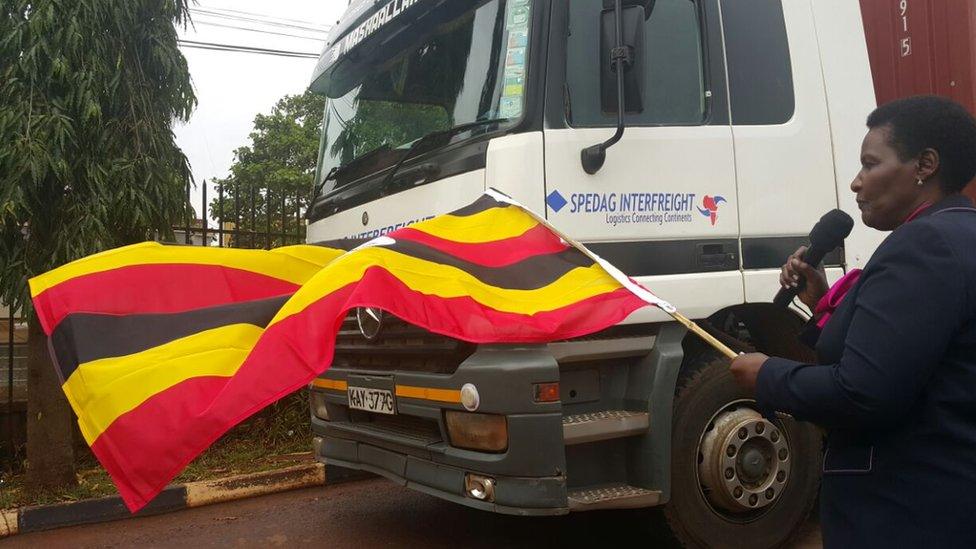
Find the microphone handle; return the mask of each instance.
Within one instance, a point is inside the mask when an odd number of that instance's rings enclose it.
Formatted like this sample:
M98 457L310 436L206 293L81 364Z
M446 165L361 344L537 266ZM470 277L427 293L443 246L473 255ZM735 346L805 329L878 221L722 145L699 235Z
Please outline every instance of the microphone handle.
M781 288L777 293L773 301L774 304L781 307L788 307L799 292L805 287L806 281L804 277L800 275L797 288ZM801 259L815 268L817 268L826 256L833 249L829 249L815 245L812 245L803 255Z

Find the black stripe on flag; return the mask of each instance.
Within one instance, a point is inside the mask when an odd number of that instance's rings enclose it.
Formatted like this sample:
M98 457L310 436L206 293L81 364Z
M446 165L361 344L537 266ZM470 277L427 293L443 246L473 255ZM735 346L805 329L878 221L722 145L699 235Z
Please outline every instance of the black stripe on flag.
M117 315L86 313L72 313L65 317L57 326L51 336L51 347L63 380L67 380L80 364L100 359L134 354L202 331L232 324L250 324L264 328L292 295L288 294L276 297L176 313Z
M349 238L345 239L340 239L317 242L314 245L348 252L368 241L370 239L362 238Z
M466 217L478 214L493 208L501 208L510 207L509 204L499 202L494 198L486 194L481 196L478 200L470 204L452 212L448 215L459 217Z
M500 267L487 267L467 261L417 242L405 240L396 240L393 244L382 246L405 255L434 263L451 266L466 272L485 284L499 288L519 290L535 290L551 284L572 270L580 267L587 268L593 265L594 261L575 248L569 248L559 252L532 256L513 264Z

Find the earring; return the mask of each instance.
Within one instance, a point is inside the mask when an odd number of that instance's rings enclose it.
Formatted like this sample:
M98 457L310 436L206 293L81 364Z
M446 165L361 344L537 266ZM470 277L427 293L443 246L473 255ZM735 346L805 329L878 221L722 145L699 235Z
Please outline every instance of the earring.
M918 179L917 182L917 186L921 187L922 186L924 185L924 181L922 179Z

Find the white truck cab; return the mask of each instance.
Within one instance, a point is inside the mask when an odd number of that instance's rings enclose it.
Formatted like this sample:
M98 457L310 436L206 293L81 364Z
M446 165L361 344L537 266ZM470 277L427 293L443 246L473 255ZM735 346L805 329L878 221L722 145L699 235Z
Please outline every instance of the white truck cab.
M354 0L333 32L313 77L312 90L327 97L316 196L309 213L308 242L374 237L468 204L490 187L511 195L739 348L795 357L810 356L794 339L804 319L796 312L772 306L780 267L825 212L837 207L858 214L848 183L859 170L860 144L874 96L859 6L846 0ZM473 346L391 322L388 338L359 338L354 314L341 334L334 365L311 389L316 455L331 464L372 471L441 497L486 510L520 514L555 514L594 509L664 505L677 537L688 544L760 547L780 544L796 531L816 496L820 451L817 431L790 418L764 419L730 382L723 364L659 310L645 307L620 326L586 339L533 347ZM349 406L347 387L372 384L456 390L473 379L492 414L506 416L505 450L461 447L447 414L462 410L459 404L398 395L396 420ZM865 263L883 236L858 225L841 250L824 260L830 278ZM539 403L511 396L541 380L560 383L560 402ZM618 118L621 88L625 113Z

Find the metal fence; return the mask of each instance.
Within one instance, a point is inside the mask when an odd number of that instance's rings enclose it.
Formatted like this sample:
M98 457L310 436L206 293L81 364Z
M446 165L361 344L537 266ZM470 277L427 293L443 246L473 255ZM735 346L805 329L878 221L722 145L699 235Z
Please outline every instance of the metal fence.
M235 183L226 190L222 184L216 184L215 209L208 201L208 185L202 185L200 219L192 219L189 208L182 227L174 227L178 243L225 247L269 249L286 245L303 243L305 239L304 208L308 196L306 191L290 192ZM186 191L187 204L191 203L191 190L188 184ZM209 223L202 220L212 219L216 221L216 227L209 227Z
M0 429L2 444L0 456L0 463L8 461L12 463L18 459L20 447L26 436L26 384L27 328L23 318L14 310L4 307L0 309L3 313L0 323L0 338L4 343L0 348L2 352L2 360L6 362L5 372L0 381L0 388L5 393L0 411Z
M221 184L215 184L216 196L208 192L208 184L203 183L199 210L189 207L182 224L173 227L176 244L266 249L305 242L304 210L308 195L301 191L292 192L252 185L234 184L226 188ZM0 471L15 467L21 462L26 438L27 365L27 321L18 311L10 310L0 304L0 365L5 365L0 376L0 393L3 397L0 403ZM191 186L186 186L186 204L191 205Z

